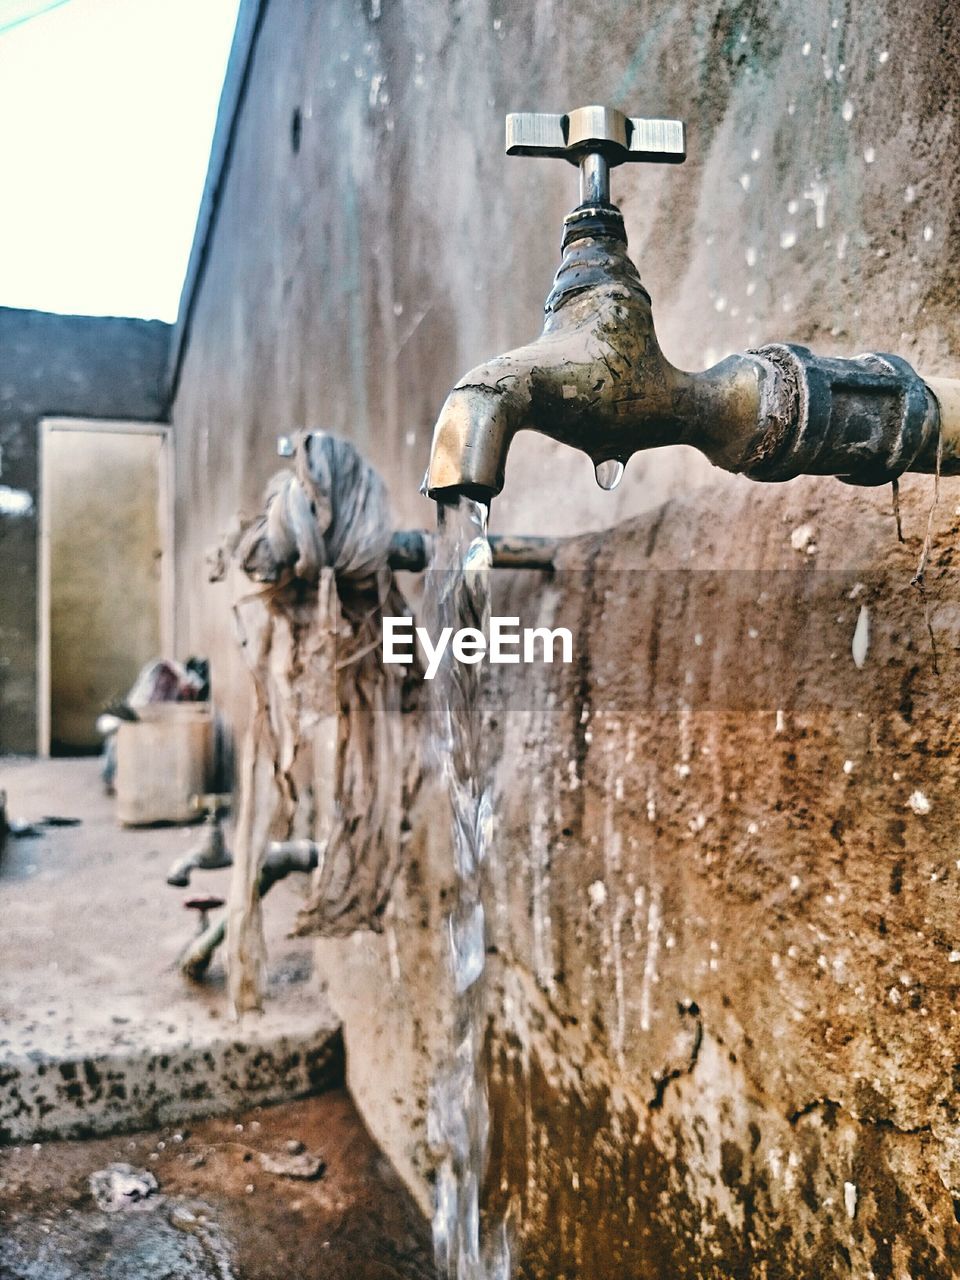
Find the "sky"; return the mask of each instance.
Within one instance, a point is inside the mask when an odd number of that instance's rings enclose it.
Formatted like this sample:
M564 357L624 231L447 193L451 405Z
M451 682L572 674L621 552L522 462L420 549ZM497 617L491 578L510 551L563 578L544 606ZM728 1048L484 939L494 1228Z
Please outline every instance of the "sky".
M0 0L0 305L76 314L136 316L175 320L205 176L219 98L237 14L237 0Z

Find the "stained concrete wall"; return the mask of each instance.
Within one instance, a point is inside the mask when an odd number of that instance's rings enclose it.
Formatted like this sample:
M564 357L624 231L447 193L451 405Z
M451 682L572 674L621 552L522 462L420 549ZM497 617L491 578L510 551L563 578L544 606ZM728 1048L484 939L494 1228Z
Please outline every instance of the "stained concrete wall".
M765 490L719 475L682 449L634 459L613 497L595 490L587 460L533 436L516 441L494 529L575 534L609 531L571 545L557 579L500 580L500 612L573 618L578 663L495 687L501 824L492 916L495 980L492 1197L513 1200L524 1276L943 1276L957 1272L956 978L952 696L956 594L950 570L957 483L945 482L938 516L934 612L941 676L934 675L921 602L910 584L933 487L927 479L906 483L906 548L895 544L887 493L864 495L827 480ZM398 523L427 524L432 514L417 494L432 422L448 387L469 366L536 333L575 179L567 165L502 157L504 111L606 101L639 114L676 114L688 120L690 159L681 169L622 168L613 177L665 351L681 367L701 368L730 351L775 339L808 342L824 352L898 351L930 374L957 372L960 176L949 142L957 127L960 15L951 4L846 3L478 3L302 5L276 0L266 5L172 410L179 442L178 529L183 649L217 654L220 699L243 708L224 587L204 588L204 553L241 505L250 510L274 467L274 437L306 423L348 434L388 477ZM442 983L441 894L448 877L442 802L425 794L385 937L322 944L319 959L344 1022L351 1084L371 1128L427 1203L429 1171L422 1117ZM851 661L851 637L864 602L876 628L864 670Z
M0 753L31 753L36 750L38 440L38 422L44 416L67 416L160 421L164 416L163 381L171 327L160 322L110 318L65 316L0 307L0 485L26 496L21 515L0 508Z

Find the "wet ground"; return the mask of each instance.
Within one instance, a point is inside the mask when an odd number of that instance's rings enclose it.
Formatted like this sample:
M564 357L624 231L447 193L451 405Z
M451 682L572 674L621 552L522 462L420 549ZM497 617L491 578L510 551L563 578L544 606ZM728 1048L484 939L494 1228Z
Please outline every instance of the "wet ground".
M425 1280L433 1275L428 1226L392 1169L368 1135L347 1093L339 1090L314 1098L176 1128L103 1139L0 1149L0 1275L6 1280L310 1280ZM89 1176L114 1161L152 1172L160 1189L143 1207L107 1212L98 1209L89 1188ZM305 1181L265 1170L261 1158L284 1160L299 1145L324 1163L321 1176Z

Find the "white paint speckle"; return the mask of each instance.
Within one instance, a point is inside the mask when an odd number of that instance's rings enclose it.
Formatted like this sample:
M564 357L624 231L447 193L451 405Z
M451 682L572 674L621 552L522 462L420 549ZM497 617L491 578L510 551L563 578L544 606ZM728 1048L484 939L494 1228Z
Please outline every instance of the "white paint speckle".
M853 102L849 98L844 101L841 112L843 120L847 122L851 121L853 117L855 108Z
M933 227L929 225L924 226L922 235L925 242L930 242L933 237Z
M889 59L889 50L882 50L878 55L878 62L882 65L886 63Z
M755 266L757 261L757 252L755 248L751 246L748 246L745 252L745 258L746 264L750 267Z
M863 155L865 163L872 164L876 158L876 154L875 150L872 146L868 146L864 151Z
M803 198L813 203L815 214L815 224L818 230L822 230L825 226L825 218L828 189L825 183L817 179L811 182L803 194Z
M858 1194L856 1185L845 1180L843 1190L844 1206L849 1219L853 1220L856 1214Z
M858 669L862 669L866 661L869 649L870 637L870 618L868 606L864 605L860 609L851 645L851 651L854 663Z
M596 880L589 885L588 890L588 894L590 901L592 907L598 909L605 904L607 897L607 892L605 884L602 880Z
M650 1030L652 1019L652 987L658 980L657 969L662 921L658 889L654 886L648 908L646 938L646 946L640 995L640 1027L645 1032Z
M931 803L923 791L917 789L912 792L908 799L907 804L911 811L918 816L924 816L930 813L931 809Z
M843 762L843 770L844 774L848 775L852 774L855 766L853 760L848 759Z
M748 192L751 182L751 177L749 173L745 172L740 175L738 180L743 190Z
M791 532L790 539L791 545L794 550L800 552L805 552L808 548L815 540L815 531L812 524L806 523L797 527Z
M794 229L790 228L781 231L779 238L780 247L785 250L794 247L797 241L797 235Z
M948 962L951 964L955 964L960 963L960 950L952 950L948 956Z
M809 41L805 41L802 46L801 50L802 56L806 57L810 55L811 49L811 45Z
M795 874L790 877L789 887L792 892L797 892L801 886L801 878Z

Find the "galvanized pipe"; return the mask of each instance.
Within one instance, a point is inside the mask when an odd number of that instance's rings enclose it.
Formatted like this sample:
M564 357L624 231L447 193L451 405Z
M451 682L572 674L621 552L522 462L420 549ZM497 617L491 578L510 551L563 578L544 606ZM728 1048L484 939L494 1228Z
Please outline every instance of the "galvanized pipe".
M528 536L492 535L490 541L494 568L529 569L547 571L552 569L557 544L556 540L543 537ZM419 530L394 532L389 549L389 565L391 569L418 572L424 571L429 564L431 535Z
M944 474L957 473L960 469L960 380L935 377L927 377L923 380L937 403L939 418L941 465ZM932 456L928 455L919 460L923 463L912 469L930 472L936 469L936 449Z

